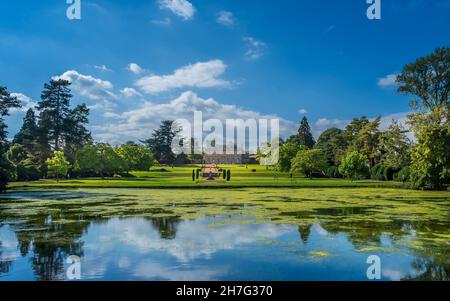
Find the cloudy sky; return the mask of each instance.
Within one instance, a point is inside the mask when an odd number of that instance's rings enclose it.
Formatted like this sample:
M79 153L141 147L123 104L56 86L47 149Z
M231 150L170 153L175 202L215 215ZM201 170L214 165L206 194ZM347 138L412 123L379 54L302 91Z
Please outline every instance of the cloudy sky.
M71 81L74 94L74 104L85 103L91 108L90 128L97 139L114 143L148 138L161 119L190 118L194 109L203 111L208 118L244 118L279 117L285 135L294 130L301 117L307 114L316 135L328 127L342 127L354 117L383 115L385 125L393 118L402 120L408 110L408 97L396 94L394 80L404 64L431 52L437 47L450 45L450 0L382 0L382 21L369 21L366 16L366 0L341 1L269 0L128 0L82 0L82 19L70 21L66 16L66 0L26 1L10 1L0 2L0 84L16 94L27 109L39 100L43 84L53 78L64 78ZM11 137L19 130L25 109L13 111L8 121Z

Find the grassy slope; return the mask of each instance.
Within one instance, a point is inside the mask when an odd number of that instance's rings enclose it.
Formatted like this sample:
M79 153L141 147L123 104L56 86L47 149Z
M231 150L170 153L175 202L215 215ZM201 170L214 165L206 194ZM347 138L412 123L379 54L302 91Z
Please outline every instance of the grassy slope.
M33 182L18 182L9 184L11 188L28 187L94 187L159 188L205 188L212 187L216 188L237 187L402 187L401 183L392 182L370 181L352 181L341 179L314 179L312 180L304 178L299 175L295 175L293 179L289 178L289 174L276 172L269 170L262 166L257 165L243 166L232 166L222 165L221 168L231 169L231 181L227 182L220 179L216 181L202 181L198 183L192 181L192 173L193 167L176 167L174 168L166 167L167 171L163 172L156 170L148 172L132 172L133 177L129 178L123 178L119 177L104 179L81 179L67 180L58 182L51 180L44 180Z

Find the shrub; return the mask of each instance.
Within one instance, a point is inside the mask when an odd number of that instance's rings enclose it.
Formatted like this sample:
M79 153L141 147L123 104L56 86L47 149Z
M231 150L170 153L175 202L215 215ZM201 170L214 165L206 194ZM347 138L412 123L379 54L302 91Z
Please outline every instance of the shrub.
M395 173L395 169L394 168L390 166L386 166L383 171L383 174L384 180L388 181L392 181Z
M31 162L32 161L28 159L16 165L17 173L17 180L20 181L35 181L40 179L42 175L38 165Z
M342 174L339 172L339 168L335 166L333 166L329 168L328 169L326 173L326 175L330 178L342 178Z
M365 179L369 175L368 160L367 156L357 152L351 152L346 155L342 161L341 165L339 167L339 172L345 176L353 180L358 179Z
M371 179L376 180L384 180L384 165L380 164L376 164L378 165L373 166L370 171Z
M404 167L398 172L394 174L394 180L396 181L400 181L405 183L406 182L410 180L411 171L410 167Z

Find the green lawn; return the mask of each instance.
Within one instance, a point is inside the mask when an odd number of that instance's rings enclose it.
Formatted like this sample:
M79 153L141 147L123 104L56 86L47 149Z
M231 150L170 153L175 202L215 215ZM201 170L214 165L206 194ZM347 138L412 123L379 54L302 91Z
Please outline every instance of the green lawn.
M362 181L353 181L342 179L316 179L310 180L300 175L296 175L291 179L288 173L284 173L276 172L263 166L255 165L244 166L230 165L223 165L219 168L231 169L231 181L227 182L221 179L214 181L208 181L192 182L192 171L195 167L164 167L165 171L160 171L161 167L154 168L152 171L144 172L132 172L130 178L118 177L104 179L96 178L66 180L57 182L53 180L42 180L34 182L17 182L9 184L11 188L32 187L93 187L118 188L122 187L131 188L198 188L219 187L223 188L230 187L337 187L373 187L398 188L403 187L403 183L393 182L387 182L366 180Z

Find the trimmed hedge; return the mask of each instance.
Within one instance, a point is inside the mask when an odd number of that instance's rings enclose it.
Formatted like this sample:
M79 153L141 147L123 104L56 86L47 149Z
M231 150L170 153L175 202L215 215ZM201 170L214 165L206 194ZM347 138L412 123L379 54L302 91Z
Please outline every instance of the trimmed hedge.
M339 172L339 168L335 166L331 166L333 167L328 168L326 174L329 178L343 178L343 175Z
M377 164L370 170L371 179L375 180L384 181L390 181L394 180L394 176L397 171L395 168L382 164Z
M403 167L399 172L395 173L393 178L394 178L395 181L404 182L406 182L410 180L410 178L411 172L410 167Z

